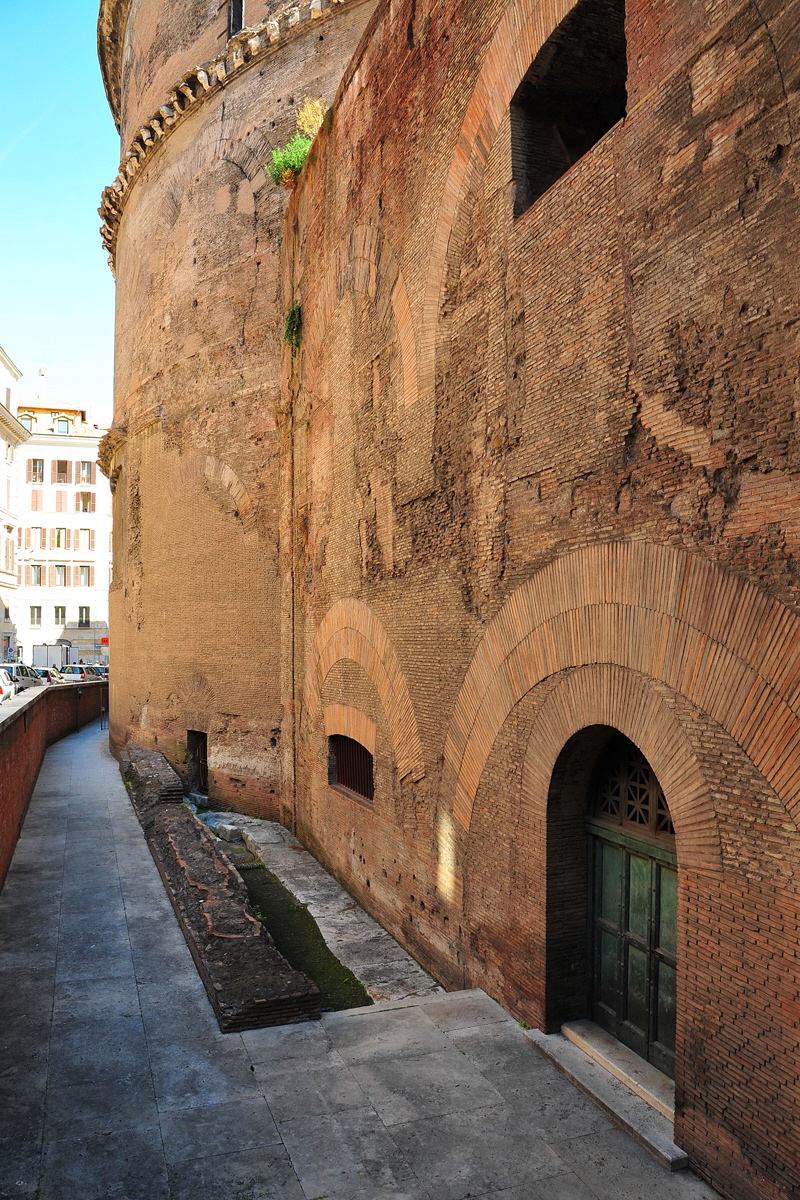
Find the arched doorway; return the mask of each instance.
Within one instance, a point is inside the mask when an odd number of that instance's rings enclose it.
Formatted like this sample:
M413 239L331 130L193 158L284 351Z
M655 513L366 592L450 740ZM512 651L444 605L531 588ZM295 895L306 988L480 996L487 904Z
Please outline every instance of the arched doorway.
M590 1015L596 1023L667 1075L674 1078L677 946L677 874L674 829L664 794L647 759L629 739L619 732L613 736L600 757L591 785L586 820L589 846L589 931L590 935L589 992Z

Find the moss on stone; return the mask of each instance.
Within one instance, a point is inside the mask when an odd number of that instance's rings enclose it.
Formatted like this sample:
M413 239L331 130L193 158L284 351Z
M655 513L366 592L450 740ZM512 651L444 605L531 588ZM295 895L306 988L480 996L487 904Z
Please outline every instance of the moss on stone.
M371 1005L373 1001L363 984L335 956L325 942L317 925L305 905L301 904L266 867L239 863L238 868L245 882L251 907L273 938L276 947L289 964L312 979L320 989L322 1010L334 1011Z

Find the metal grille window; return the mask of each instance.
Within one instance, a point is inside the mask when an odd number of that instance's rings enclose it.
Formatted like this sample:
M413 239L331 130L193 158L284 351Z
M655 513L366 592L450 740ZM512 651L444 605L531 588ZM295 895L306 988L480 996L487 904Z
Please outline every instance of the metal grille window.
M328 778L330 784L354 794L357 798L371 802L374 798L373 763L373 756L365 747L355 740L343 735L331 735L328 740Z
M642 753L627 739L620 735L613 742L600 770L595 802L595 817L602 821L623 827L642 836L673 839L675 831L664 794L652 769Z

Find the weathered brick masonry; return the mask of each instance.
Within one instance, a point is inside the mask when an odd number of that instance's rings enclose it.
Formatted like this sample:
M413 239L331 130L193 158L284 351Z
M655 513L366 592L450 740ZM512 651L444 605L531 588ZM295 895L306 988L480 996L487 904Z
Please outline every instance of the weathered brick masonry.
M133 150L105 199L105 241L115 257L119 295L116 429L106 445L106 465L116 488L112 737L159 747L182 769L188 730L207 732L211 792L217 801L267 816L280 812L345 885L449 986L481 985L517 1014L545 1030L588 1013L586 816L593 771L612 728L639 746L662 785L675 829L679 873L676 1136L694 1165L729 1198L787 1200L800 1192L800 1093L796 1065L800 1003L800 454L797 338L799 5L628 0L625 16L628 112L526 209L514 216L541 163L513 121L525 78L540 87L560 44L584 63L572 83L597 71L596 47L621 10L605 0L381 0L297 8L269 5L247 21L272 20L224 44L225 13L186 3L168 16L152 0L101 12L101 50L111 99ZM261 164L292 133L294 105L306 94L335 101L290 201L264 180ZM374 800L328 783L328 738L351 737L374 754ZM298 353L280 347L283 313L302 305L303 335ZM588 10L596 35L586 48L573 33ZM128 29L103 51L102 29ZM562 146L580 139L571 126L558 127Z

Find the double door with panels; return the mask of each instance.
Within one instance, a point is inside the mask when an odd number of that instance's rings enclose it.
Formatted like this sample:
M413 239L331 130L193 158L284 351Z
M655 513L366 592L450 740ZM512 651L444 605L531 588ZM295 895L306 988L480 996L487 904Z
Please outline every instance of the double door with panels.
M675 857L668 849L591 822L590 845L592 876L592 1013L596 1023L670 1077L674 1078L677 944L677 877Z

